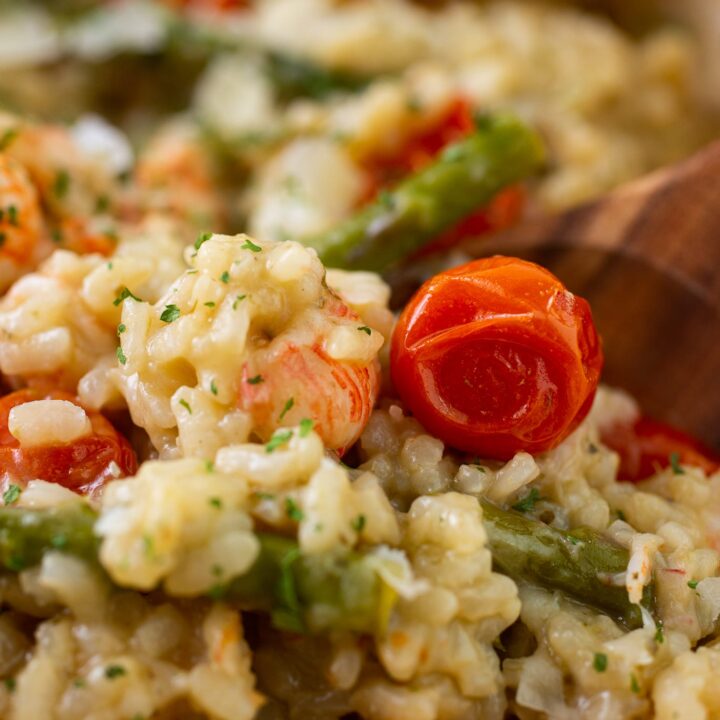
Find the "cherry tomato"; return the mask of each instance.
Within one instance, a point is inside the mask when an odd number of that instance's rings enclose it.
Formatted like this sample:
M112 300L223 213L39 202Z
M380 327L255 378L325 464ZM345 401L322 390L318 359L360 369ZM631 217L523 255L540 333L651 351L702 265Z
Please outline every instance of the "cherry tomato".
M250 0L163 0L166 4L178 9L182 9L197 10L203 12L216 12L220 13L229 12L235 12L248 9L251 5Z
M587 302L569 292L555 276L538 265L514 258L497 256L472 262L437 275L423 285L401 314L393 336L391 355L391 375L400 397L425 427L451 447L490 458L507 459L522 449L535 454L557 446L587 415L596 390L603 362L602 350Z
M133 450L128 442L103 415L98 412L84 408L92 425L92 433L67 444L23 448L8 428L8 419L11 408L27 402L43 399L56 399L65 400L81 405L73 395L62 391L45 392L34 389L24 389L12 393L0 399L0 476L5 487L11 483L23 486L32 479L41 479L58 484L82 494L93 494L107 481L114 478L112 463L117 465L122 476L133 475L137 469L137 459Z
M656 421L648 417L642 417L633 424L618 424L606 430L602 436L603 442L620 455L620 463L618 479L634 482L648 478L658 471L672 464L676 466L687 465L699 467L709 475L720 469L720 457L693 437L667 424Z
M390 187L404 177L422 169L434 160L441 150L449 144L459 140L473 132L475 125L471 105L463 98L456 98L435 126L411 138L394 153L367 158L364 164L368 179L367 189L360 204L373 200L383 188ZM487 205L461 220L416 254L422 256L455 246L466 238L479 236L500 230L513 224L521 215L525 202L525 194L520 187L511 187L502 192Z

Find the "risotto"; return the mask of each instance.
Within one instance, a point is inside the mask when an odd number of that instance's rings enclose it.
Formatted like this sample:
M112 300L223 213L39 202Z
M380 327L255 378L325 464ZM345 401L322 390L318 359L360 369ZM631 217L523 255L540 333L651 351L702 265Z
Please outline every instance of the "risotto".
M720 634L720 459L682 432L645 417L633 397L599 383L604 356L588 304L541 267L516 259L466 257L462 242L503 229L529 215L574 205L693 151L716 132L717 120L697 95L697 42L687 30L662 25L634 38L598 15L545 3L289 0L0 3L0 621L0 718L11 720L532 720L689 719L720 718ZM419 277L424 282L407 304L394 300Z

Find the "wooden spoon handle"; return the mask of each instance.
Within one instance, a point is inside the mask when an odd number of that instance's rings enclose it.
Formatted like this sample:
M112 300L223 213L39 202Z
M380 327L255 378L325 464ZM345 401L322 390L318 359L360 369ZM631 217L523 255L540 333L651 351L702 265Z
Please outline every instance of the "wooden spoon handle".
M606 358L605 381L625 388L637 397L646 412L683 428L720 449L720 141L678 165L650 175L596 201L556 216L530 221L488 240L475 240L467 247L474 255L513 254L541 263L559 276L572 291L588 299L604 343Z
M550 243L554 246L585 247L612 253L623 254L649 264L685 285L711 306L720 309L720 140L680 164L653 173L598 200L555 216L550 216L518 226L499 236L493 244L501 252L499 245L531 249ZM474 253L486 254L490 246L479 240L469 246Z

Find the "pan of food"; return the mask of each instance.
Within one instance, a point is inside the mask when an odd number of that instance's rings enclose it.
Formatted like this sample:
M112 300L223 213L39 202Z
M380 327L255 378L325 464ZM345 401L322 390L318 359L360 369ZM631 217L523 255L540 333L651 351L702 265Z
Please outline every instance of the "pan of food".
M714 0L674 3L352 0L0 0L0 720L704 720L720 716L720 294L719 14Z

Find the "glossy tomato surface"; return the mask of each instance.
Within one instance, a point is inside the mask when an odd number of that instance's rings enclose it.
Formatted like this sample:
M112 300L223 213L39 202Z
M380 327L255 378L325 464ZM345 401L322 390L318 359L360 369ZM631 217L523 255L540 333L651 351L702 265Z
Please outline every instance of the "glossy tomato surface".
M11 408L24 403L42 399L57 399L69 401L82 406L73 395L60 391L43 392L35 389L24 389L10 394L0 399L0 475L4 488L11 483L23 486L30 480L41 479L61 485L71 490L84 494L91 494L117 475L113 462L117 465L122 476L135 474L137 467L137 458L129 443L101 413L84 408L92 426L92 433L68 443L24 448L8 429L8 419Z
M391 353L391 372L396 389L407 406L428 430L452 447L489 458L508 459L521 449L535 454L553 448L573 430L587 414L595 394L603 362L601 347L588 304L568 291L554 275L533 263L500 256L475 261L435 276L424 285L405 308L395 330Z

